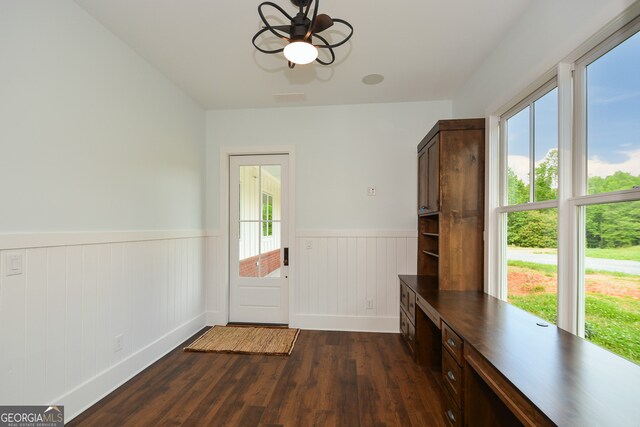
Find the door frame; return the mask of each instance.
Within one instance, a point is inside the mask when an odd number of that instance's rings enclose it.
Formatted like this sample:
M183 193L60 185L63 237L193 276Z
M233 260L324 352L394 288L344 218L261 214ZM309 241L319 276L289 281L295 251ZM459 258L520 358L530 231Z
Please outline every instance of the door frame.
M288 211L289 219L289 239L288 312L288 320L289 326L296 326L298 322L295 316L296 282L297 260L296 256L295 211L295 147L291 145L284 146L246 147L221 147L219 156L220 166L220 213L220 253L222 257L217 264L221 269L219 294L223 302L221 309L223 310L222 318L226 324L229 320L230 292L230 273L229 269L230 255L230 226L229 221L230 193L229 189L230 181L230 156L269 155L288 155L289 167L289 207Z

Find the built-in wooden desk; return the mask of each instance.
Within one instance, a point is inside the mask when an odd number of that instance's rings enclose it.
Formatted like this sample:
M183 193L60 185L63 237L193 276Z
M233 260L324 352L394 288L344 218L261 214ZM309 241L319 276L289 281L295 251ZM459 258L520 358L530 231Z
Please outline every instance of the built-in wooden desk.
M460 350L462 357L463 395L458 405L461 417L450 417L452 426L462 419L467 426L528 425L588 426L640 426L640 367L589 342L543 321L539 318L484 293L472 292L438 291L436 281L431 277L402 275L400 281L416 294L415 345L415 356L418 363L442 370L441 364L451 363L453 353ZM434 335L442 336L442 331L462 340L451 350L443 351L446 344ZM445 393L445 397L456 395L452 392Z

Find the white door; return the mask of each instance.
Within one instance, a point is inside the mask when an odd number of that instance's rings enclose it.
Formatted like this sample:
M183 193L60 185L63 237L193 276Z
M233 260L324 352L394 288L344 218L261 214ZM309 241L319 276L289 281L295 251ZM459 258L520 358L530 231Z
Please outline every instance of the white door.
M230 156L230 208L229 212L230 224L230 281L229 322L238 322L288 324L288 208L288 155L261 155L259 156Z

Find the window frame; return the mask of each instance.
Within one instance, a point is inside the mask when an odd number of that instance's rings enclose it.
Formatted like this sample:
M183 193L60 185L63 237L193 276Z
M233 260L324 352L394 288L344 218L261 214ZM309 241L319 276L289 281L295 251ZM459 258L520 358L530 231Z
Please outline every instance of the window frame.
M507 226L507 213L552 208L558 209L558 252L557 267L558 299L557 326L584 338L585 304L584 267L586 207L599 204L640 200L640 188L630 189L607 193L588 195L586 123L586 67L640 31L640 15L630 20L614 22L530 85L508 104L488 116L487 143L486 202L485 292L499 299L507 300L507 262L506 258ZM508 205L507 152L507 120L553 89L554 85L558 91L558 199L538 202L530 194L530 202L517 205ZM531 170L530 193L535 191L535 167Z
M587 90L587 67L617 47L631 37L640 32L640 16L638 16L575 61L573 81L575 97L575 121L574 166L575 170L574 179L574 195L569 200L569 206L574 210L576 234L575 246L576 262L576 285L575 300L571 302L576 306L576 334L582 338L585 333L585 268L584 263L586 243L586 206L621 202L640 201L640 188L631 189L590 195L588 191Z
M498 205L495 209L499 229L497 242L499 253L498 276L497 297L506 301L508 296L507 263L507 231L508 213L530 211L553 208L558 208L558 199L535 202L535 157L533 157L535 140L533 135L535 111L532 104L559 86L556 74L527 96L500 115L498 119L499 145L499 186ZM529 202L521 204L508 205L508 198L508 127L507 123L509 119L528 107L530 107L529 138L529 167L530 179Z
M534 131L535 127L535 112L534 103L558 87L557 76L555 76L542 85L528 96L501 115L499 120L500 124L500 149L501 161L500 170L501 174L500 179L500 206L503 208L512 208L516 206L527 206L520 210L532 210L530 206L546 205L542 208L550 207L548 202L553 202L557 204L557 199L553 200L538 202L535 201L535 137ZM530 176L529 181L529 202L518 205L508 205L508 180L506 176L503 172L507 170L508 164L508 120L522 111L529 106L529 172Z

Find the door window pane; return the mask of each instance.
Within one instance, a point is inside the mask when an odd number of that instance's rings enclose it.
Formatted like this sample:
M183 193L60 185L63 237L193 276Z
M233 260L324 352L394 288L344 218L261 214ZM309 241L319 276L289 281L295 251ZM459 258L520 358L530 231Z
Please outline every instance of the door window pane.
M281 220L281 166L277 165L267 165L261 167L262 179L262 189L261 187L262 194L266 194L271 196L270 202L272 207L270 212L271 220L277 221Z
M272 225L273 215L273 196L264 192L262 195L262 222L263 220L262 229L262 233L263 237L269 237L273 235L273 229Z
M626 202L586 206L586 243L584 264L585 290L585 338L636 363L640 363L640 201Z
M542 318L551 323L557 324L557 209L543 209L527 211L507 213L507 220L508 227L507 234L507 292L508 302Z
M239 277L259 277L259 270L260 260L259 247L260 233L259 222L255 221L240 221L239 224L240 235L239 244Z
M239 207L239 277L279 277L281 264L281 166L276 165L250 166L240 166Z
M639 184L640 173L640 33L637 33L586 67L587 85L587 148L588 194L597 194L614 191L630 189ZM617 179L606 179L613 176Z

